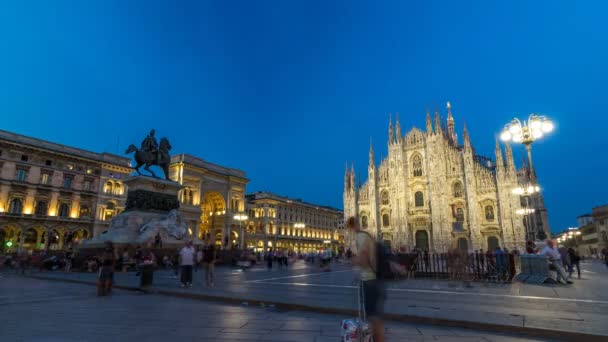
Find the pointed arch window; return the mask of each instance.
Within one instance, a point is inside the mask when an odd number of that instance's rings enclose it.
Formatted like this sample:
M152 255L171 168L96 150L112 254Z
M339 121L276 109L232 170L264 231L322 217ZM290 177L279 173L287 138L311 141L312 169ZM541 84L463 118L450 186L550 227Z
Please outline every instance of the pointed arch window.
M383 205L388 205L389 203L389 194L387 190L384 190L381 195L382 206Z
M464 196L463 186L461 182L455 182L453 186L453 196L456 198L460 198Z
M415 194L414 198L415 202L415 206L418 207L423 207L424 205L424 196L422 192L421 191L417 191Z
M388 227L390 224L390 219L388 214L386 213L382 215L382 219L383 227Z
M459 222L464 222L464 212L463 208L457 208L456 211L456 221Z
M361 224L362 228L368 228L368 217L366 215L362 215L361 218Z
M412 160L412 164L413 176L415 177L419 177L423 175L422 157L418 154L417 154L413 156Z

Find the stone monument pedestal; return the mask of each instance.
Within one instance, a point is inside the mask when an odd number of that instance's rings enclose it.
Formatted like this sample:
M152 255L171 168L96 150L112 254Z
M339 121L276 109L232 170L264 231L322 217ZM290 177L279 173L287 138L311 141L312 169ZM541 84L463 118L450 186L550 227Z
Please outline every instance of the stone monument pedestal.
M156 234L160 235L162 243L162 248L174 248L183 246L186 241L191 240L195 244L201 244L200 240L189 234L188 229L179 212L179 206L178 193L182 186L176 182L145 176L136 176L123 180L128 187L128 191L125 211L111 220L109 229L97 236L83 243L80 248L96 248L101 247L108 241L113 243L115 247L130 245L154 246Z

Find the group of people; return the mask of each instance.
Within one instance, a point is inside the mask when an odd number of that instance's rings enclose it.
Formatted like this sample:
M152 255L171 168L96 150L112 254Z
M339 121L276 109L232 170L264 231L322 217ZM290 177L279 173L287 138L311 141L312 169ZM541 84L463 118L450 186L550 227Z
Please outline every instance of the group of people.
M193 271L203 267L205 274L204 279L206 287L213 287L214 285L215 264L217 259L217 251L215 243L208 236L204 244L200 248L196 249L193 245L192 241L187 241L184 247L180 249L179 253L180 279L180 286L183 288L188 288L192 287L193 279Z

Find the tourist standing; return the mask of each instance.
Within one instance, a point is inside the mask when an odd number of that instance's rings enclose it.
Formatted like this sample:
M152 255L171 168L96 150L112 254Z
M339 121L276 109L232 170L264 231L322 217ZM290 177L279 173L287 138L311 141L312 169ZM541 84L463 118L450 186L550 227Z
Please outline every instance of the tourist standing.
M359 269L359 273L361 280L361 289L363 293L363 301L366 317L370 323L374 342L383 342L385 330L382 319L385 294L384 286L376 276L377 265L376 260L376 243L369 234L361 230L358 219L351 217L347 221L347 227L355 233L357 254L353 262Z
M114 267L115 259L114 249L111 242L107 242L103 253L101 259L102 259L101 264L102 265L99 270L98 279L98 296L105 296L111 294L113 282Z
M272 248L270 248L267 254L267 264L268 270L271 270L272 268L273 257L273 253Z
M205 274L205 287L214 287L214 273L216 257L216 251L215 244L209 239L206 240L205 246L202 253L202 261L204 266Z
M192 274L195 256L196 253L192 245L192 241L187 241L185 246L181 249L179 255L181 271L181 287L192 287Z

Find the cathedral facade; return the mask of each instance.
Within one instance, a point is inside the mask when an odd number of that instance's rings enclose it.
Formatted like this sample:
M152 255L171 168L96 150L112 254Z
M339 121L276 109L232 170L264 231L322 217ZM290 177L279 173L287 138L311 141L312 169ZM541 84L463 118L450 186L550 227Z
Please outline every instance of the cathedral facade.
M398 117L394 127L391 120L388 131L388 156L376 166L373 149L370 145L367 181L356 186L354 167L346 169L343 195L345 217L357 216L363 229L395 248L405 247L410 251L413 247L434 252L445 252L456 248L469 251L499 247L523 249L526 238L524 220L517 213L521 206L521 198L513 193L513 189L520 185L511 147L506 143L504 159L500 145L496 142L495 161L476 154L465 126L463 133L463 143L459 144L450 104L447 103L447 121L443 125L436 110L433 123L429 111L426 118L426 132L414 127L403 137Z

